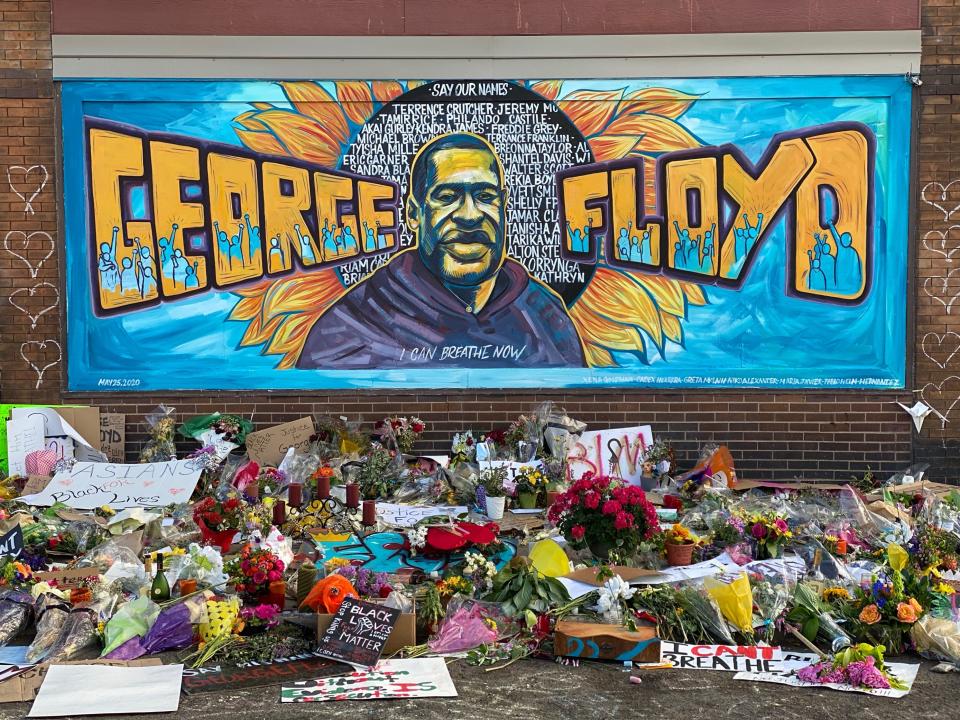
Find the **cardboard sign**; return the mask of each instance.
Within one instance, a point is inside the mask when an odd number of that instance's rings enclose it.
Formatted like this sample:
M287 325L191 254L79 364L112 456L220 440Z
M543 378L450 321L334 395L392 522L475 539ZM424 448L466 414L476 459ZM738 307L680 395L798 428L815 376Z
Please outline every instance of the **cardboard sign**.
M753 672L780 671L783 654L779 647L758 646L690 645L663 641L661 645L661 662L672 662L677 669L711 670L734 672L748 671Z
M906 690L888 689L874 689L834 683L820 684L802 682L796 676L796 671L820 661L820 657L812 653L785 653L782 659L780 669L763 672L743 671L736 674L733 679L782 684L790 686L822 689L827 688L847 692L857 692L880 697L899 698L909 693L916 678L920 665L912 664L885 662L886 670L906 686Z
M52 480L52 476L38 475L30 475L21 495L29 495L41 492Z
M377 502L376 506L377 514L385 523L397 527L412 528L421 520L431 517L440 516L455 517L468 512L467 506L418 506Z
M45 449L43 418L34 416L23 418L13 418L5 423L6 428L9 474L23 476L27 475L26 462L27 455L36 451Z
M627 583L645 577L650 577L660 575L656 570L629 567L625 566L616 565L608 567L613 574L618 576ZM585 567L563 576L567 579L591 585L595 587L600 587L604 585L605 580L598 580L597 575L601 572L602 568L596 567Z
M48 506L59 502L76 509L94 509L108 504L113 510L134 507L155 507L187 502L194 490L202 472L202 465L193 458L160 463L122 464L78 462L71 469L57 473L44 490L32 495L21 497L21 501L31 505Z
M100 448L106 455L110 462L121 463L125 462L125 414L115 413L100 413Z
M386 607L377 604L346 598L319 642L318 655L356 666L372 667L377 663L401 614L399 609Z
M577 480L587 472L621 478L625 481L637 485L641 483L643 455L653 443L653 437L651 425L584 432L574 445L568 457L568 473L571 480Z
M225 666L217 665L183 669L182 691L187 694L272 685L292 681L342 676L354 672L351 666L324 658L314 653L276 659L271 662L246 662L236 666Z
M323 702L328 701L452 697L458 695L443 657L381 661L373 670L358 671L346 676L311 680L284 685L281 690L281 703Z
M306 449L310 438L315 432L314 423L312 417L306 417L301 419L256 432L251 433L246 436L246 446L250 459L261 465L275 467L279 464L290 447L294 447L298 450Z
M9 556L13 558L19 557L23 550L24 544L24 540L22 528L18 523L12 529L0 537L0 556Z
M23 673L0 683L0 703L15 702L28 702L34 700L51 665L47 664L42 664L30 668ZM162 665L162 660L158 658L142 658L134 661L90 660L75 662L68 662L58 663L58 665L104 665L120 667L134 667L157 666Z
M96 450L100 450L100 412L98 407L71 406L73 407L38 407L14 408L11 413L12 419L27 417L41 417L44 428L44 434L45 438L60 437L68 437L72 439L79 445L84 445Z

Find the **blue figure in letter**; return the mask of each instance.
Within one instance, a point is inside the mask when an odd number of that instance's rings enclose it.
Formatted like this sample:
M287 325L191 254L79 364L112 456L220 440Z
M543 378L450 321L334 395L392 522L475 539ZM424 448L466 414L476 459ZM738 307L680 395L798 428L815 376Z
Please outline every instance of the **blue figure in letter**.
M646 229L643 233L640 249L640 260L645 263L652 264L652 254L651 247L650 230Z
M161 237L158 242L161 253L160 263L163 276L170 278L172 277L172 265L176 235L179 227L175 222L168 237Z
M377 249L377 245L374 230L368 226L365 220L363 223L364 233L364 252L372 252Z
M343 227L343 242L345 250L352 249L358 249L357 240L352 234L352 228L348 225Z
M825 278L826 284L826 289L831 291L836 290L836 257L832 254L826 233L814 233L816 244L816 253L820 262L820 266Z
M826 280L821 268L820 261L815 255L814 251L807 250L809 267L808 274L807 286L809 290L818 291L826 291Z
M228 261L228 268L232 270L233 257L230 240L226 232L220 229L218 222L214 220L213 224L217 240L219 250L222 257L226 257Z
M678 263L677 254L675 253L674 263L677 268L683 269L687 269L687 258L691 241L690 234L688 229L681 229L677 221L674 219L674 224L678 237L679 241L675 246L675 250L680 253L680 260Z
M138 285L137 281L136 272L131 258L123 258L121 264L123 268L120 275L120 289L121 293L136 289Z
M285 267L285 259L283 251L280 247L280 236L278 235L270 239L271 246L269 252L269 266L271 270L277 269L281 269Z
M100 277L101 286L111 291L115 291L120 281L117 265L115 260L116 256L116 249L118 240L119 228L115 226L112 232L112 243L101 243L100 248L100 253L98 259L98 269Z
M254 255L260 251L261 243L261 230L259 226L251 224L249 213L245 213L244 218L246 225L248 241L248 257L251 263Z
M244 231L244 226L241 222L238 226L237 234L230 237L230 248L231 256L235 256L240 262L243 267L246 263L243 257L242 246L242 242Z
M836 280L837 292L844 294L855 294L860 291L863 280L861 259L856 249L852 247L852 236L849 232L839 233L833 222L829 222L829 228L837 247L836 270Z
M574 229L569 221L567 223L567 230L570 241L570 247L573 252L581 252L580 248L582 241L582 234L580 228Z
M310 237L302 233L299 224L295 224L294 228L299 240L301 251L301 258L305 264L314 264L316 260Z

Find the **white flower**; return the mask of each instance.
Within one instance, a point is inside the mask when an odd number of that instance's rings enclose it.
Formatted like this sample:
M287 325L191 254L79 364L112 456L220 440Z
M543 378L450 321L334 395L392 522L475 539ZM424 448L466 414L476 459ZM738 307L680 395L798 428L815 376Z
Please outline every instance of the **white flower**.
M605 581L604 588L614 599L630 600L633 597L637 590L631 587L618 575L617 575Z
M416 554L416 551L425 547L428 528L425 526L420 526L409 531L407 536L411 547L412 554Z

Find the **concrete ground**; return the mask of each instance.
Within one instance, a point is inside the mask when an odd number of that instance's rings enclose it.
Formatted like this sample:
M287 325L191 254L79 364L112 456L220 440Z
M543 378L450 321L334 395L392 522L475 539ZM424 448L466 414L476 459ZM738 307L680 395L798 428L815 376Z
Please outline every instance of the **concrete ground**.
M252 688L248 690L182 696L177 720L287 720L293 717L340 717L362 720L466 720L540 718L569 718L577 720L650 717L666 720L687 720L729 718L739 720L832 720L848 718L859 720L887 720L891 718L960 718L957 702L960 675L930 673L933 663L923 662L911 693L902 699L873 698L864 694L802 688L733 680L733 673L702 671L645 671L642 685L630 684L629 673L614 665L585 664L580 667L564 667L544 660L525 660L503 670L488 672L454 661L449 668L460 695L457 699L366 701L280 705L279 686ZM0 704L0 720L25 718L30 704ZM123 720L124 716L113 715L111 720Z

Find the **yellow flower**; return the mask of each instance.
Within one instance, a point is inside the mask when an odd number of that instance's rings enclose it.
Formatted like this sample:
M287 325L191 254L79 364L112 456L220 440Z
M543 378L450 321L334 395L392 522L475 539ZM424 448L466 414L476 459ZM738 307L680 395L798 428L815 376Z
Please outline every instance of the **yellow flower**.
M351 565L351 561L345 558L340 557L336 557L329 560L324 563L325 568L329 571L332 571L342 567L345 567Z
M823 600L827 602L832 602L838 600L850 600L850 595L846 589L839 587L825 589L822 594Z
M955 589L953 587L946 583L941 582L935 587L935 591L939 593L946 594L950 595L955 593Z
M112 516L116 514L116 511L106 504L100 507L101 512L108 516Z

